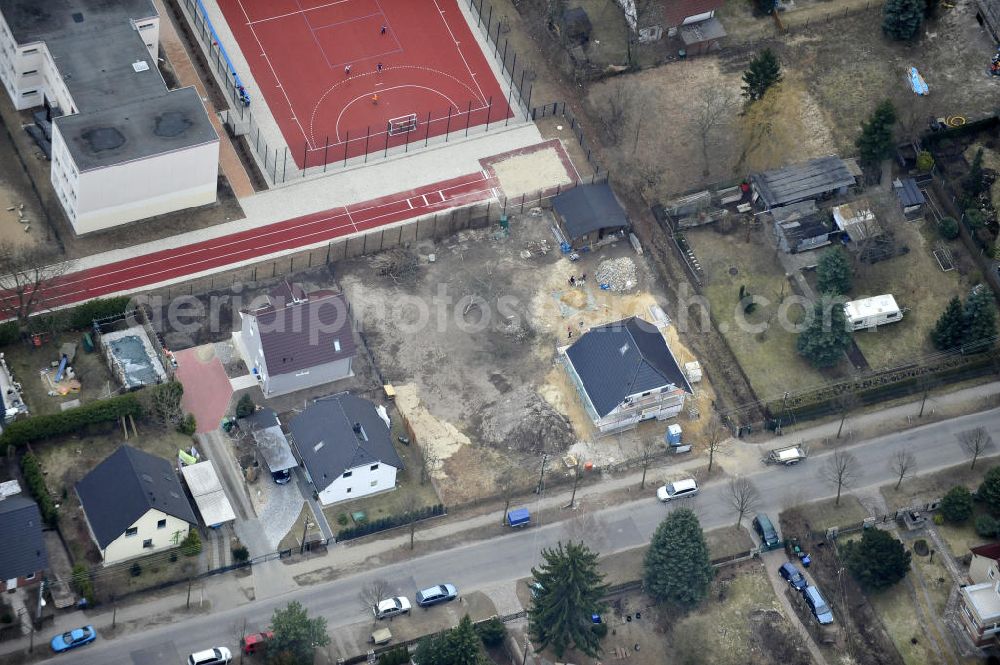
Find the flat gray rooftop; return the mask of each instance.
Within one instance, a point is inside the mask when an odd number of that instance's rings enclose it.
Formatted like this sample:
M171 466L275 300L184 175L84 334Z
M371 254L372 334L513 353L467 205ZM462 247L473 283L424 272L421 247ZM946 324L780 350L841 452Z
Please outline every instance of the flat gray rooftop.
M130 103L93 112L57 118L55 124L62 133L80 171L131 161L170 151L217 141L218 137L208 118L200 97L192 86Z
M217 140L217 135L195 89L168 91L157 66L133 23L156 17L157 11L149 0L1 0L0 8L19 44L45 43L77 107L77 113L60 117L55 120L79 169L84 170L104 167Z

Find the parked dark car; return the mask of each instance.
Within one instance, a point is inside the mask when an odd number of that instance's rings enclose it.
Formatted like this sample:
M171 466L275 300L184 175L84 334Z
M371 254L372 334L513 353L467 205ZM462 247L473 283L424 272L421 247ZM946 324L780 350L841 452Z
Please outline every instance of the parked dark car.
M779 569L779 574L795 589L800 591L806 587L808 583L801 572L794 564L785 562Z

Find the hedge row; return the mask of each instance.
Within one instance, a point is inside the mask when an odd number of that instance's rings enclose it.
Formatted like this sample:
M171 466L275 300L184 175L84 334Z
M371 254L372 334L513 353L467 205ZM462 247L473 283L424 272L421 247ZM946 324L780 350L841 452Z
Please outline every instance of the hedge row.
M42 471L36 457L32 453L28 453L23 456L21 463L22 472L29 491L36 500L43 520L50 526L55 526L57 519L57 510L54 502L46 487Z
M337 536L337 541L345 541L401 526L424 519L445 514L445 510L442 504L431 505L410 513L391 516L369 522L365 522L340 530Z
M127 309L131 299L125 296L103 299L99 298L88 301L74 308L35 316L31 320L33 329L38 331L89 330L94 320L122 314ZM12 344L20 341L20 330L17 321L11 321L0 325L0 346Z
M142 408L135 393L127 394L94 402L56 414L34 416L8 424L0 435L0 449L7 451L11 446L20 447L35 441L77 432L89 425L116 421L123 416L142 416Z

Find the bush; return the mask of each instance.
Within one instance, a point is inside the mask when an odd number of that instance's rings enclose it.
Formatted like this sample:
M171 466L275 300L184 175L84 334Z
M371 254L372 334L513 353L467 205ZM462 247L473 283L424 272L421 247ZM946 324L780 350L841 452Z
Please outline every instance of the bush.
M405 645L400 645L385 652L378 657L378 665L403 665L409 662L410 659L408 649Z
M142 567L138 562L134 562L130 568L130 573L132 577L139 577L142 573Z
M507 633L506 625L495 616L486 621L476 625L476 631L485 646L490 647L499 646L503 641Z
M934 513L932 520L935 525L940 526L945 523L945 519L943 515L939 513Z
M242 563L246 562L249 558L249 552L246 546L242 545L237 546L232 548L232 558L235 563Z
M951 240L957 238L959 234L959 226L957 221L951 217L943 217L938 224L938 233L945 239Z
M7 624L12 624L13 618L9 611L5 611L0 617L0 623Z
M337 519L338 524L342 526L347 526L349 519L346 513L342 512L338 514Z
M128 309L131 298L126 296L103 299L99 298L90 300L70 310L67 322L68 329L75 330L89 329L95 319L100 319L121 314Z
M247 394L242 395L238 401L235 412L238 418L244 418L253 414L256 409L256 404L248 392Z
M975 520L974 525L976 533L983 538L992 538L996 537L998 530L998 523L996 519L989 515L980 515Z
M337 535L336 541L345 541L402 526L424 519L445 514L445 508L441 503L436 505L424 507L413 512L402 515L389 516L372 521L364 522L340 530Z
M43 472L37 458L31 453L27 453L22 458L21 463L22 473L29 491L38 505L41 516L44 522L50 526L56 526L58 515L57 509L45 483Z
M195 416L189 413L184 418L177 426L177 431L182 434L190 436L194 435L197 430L197 424Z
M980 500L993 515L1000 515L1000 466L991 468L987 471L982 482L979 487L977 493L977 499Z
M76 564L72 570L72 574L71 583L73 590L90 604L93 604L94 595L93 584L91 579L90 572L83 564Z
M5 449L10 446L19 447L38 440L52 438L71 433L76 433L88 426L93 424L117 421L120 417L132 415L137 418L143 413L135 392L124 395L94 402L58 414L36 415L26 419L16 421L5 427L0 437L0 447Z
M969 208L965 210L964 218L966 226L971 230L975 230L981 228L985 225L985 217L981 210L977 208Z
M603 639L607 636L608 630L607 624L603 623L596 624L592 624L592 631L597 635L599 639Z
M954 523L960 523L964 522L971 516L973 509L973 502L971 494L967 488L960 486L955 486L942 499L940 507L940 513L946 521Z
M925 150L918 153L916 160L916 168L922 172L928 172L933 168L935 161L930 152Z
M183 554L190 557L199 555L202 550L202 544L197 530L191 529L188 534L181 543L180 547Z

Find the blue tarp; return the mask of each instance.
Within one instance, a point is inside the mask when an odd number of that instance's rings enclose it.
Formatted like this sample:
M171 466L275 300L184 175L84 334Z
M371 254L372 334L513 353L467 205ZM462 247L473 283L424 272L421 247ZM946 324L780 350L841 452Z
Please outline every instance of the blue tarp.
M528 509L524 508L520 508L509 511L507 514L507 520L509 525L513 527L524 526L530 522L530 515Z

